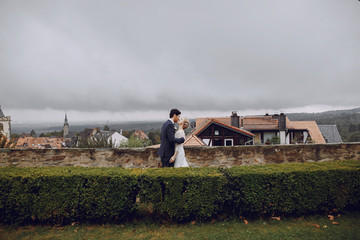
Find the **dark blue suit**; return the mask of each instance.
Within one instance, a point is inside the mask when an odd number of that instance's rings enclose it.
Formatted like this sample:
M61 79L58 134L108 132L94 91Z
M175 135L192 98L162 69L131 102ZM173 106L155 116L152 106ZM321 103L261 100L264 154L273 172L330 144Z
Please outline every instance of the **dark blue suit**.
M170 158L174 155L175 151L175 143L183 143L185 139L183 138L175 138L175 127L171 120L167 120L163 125L161 131L161 143L160 148L157 154L161 157L162 167L173 167L175 163L169 163Z

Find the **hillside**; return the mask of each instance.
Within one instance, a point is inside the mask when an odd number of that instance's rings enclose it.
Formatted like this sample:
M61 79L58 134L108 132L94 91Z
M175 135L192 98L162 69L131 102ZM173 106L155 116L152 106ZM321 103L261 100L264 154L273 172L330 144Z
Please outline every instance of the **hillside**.
M332 125L336 124L343 141L348 142L360 142L360 108L355 108L348 110L343 110L329 111L318 113L292 113L287 115L290 120L297 121L304 121L315 120L318 125Z
M345 110L328 111L317 113L292 113L286 114L290 120L297 121L306 121L315 120L320 125L332 125L336 124L344 142L360 142L360 108L353 108L355 109ZM137 129L141 129L146 133L160 131L163 122L159 121L135 121L131 122L103 122L81 123L70 123L70 132L80 132L87 128L92 128L99 127L102 129L106 124L112 130L118 130L129 131ZM12 124L12 133L19 134L24 133L22 132L28 133L33 129L37 134L55 131L61 131L63 123L53 124L45 123L47 124ZM196 120L190 119L191 123Z

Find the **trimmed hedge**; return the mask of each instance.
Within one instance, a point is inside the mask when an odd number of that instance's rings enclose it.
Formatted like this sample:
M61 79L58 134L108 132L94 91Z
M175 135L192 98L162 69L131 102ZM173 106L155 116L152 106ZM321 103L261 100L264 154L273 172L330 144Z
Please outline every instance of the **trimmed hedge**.
M164 169L149 169L143 172L139 177L140 201L148 204L152 204L156 215L160 215L170 220L177 221L186 221L196 219L202 220L212 217L222 210L220 207L223 201L224 192L227 181L224 174L220 173L218 169L214 168L181 168L179 169L168 168Z
M53 167L49 168L0 168L0 222L6 223L45 222L64 223L78 221L107 221L122 220L134 211L136 206L135 201L138 189L136 176L130 174L126 169L64 167L56 168Z
M139 207L144 205L151 206L155 215L173 221L207 220L221 215L236 218L240 216L252 217L279 215L299 215L331 210L335 208L339 210L360 210L360 161L347 160L318 163L299 163L233 167L228 169L216 168L194 168L134 169L112 168L51 167L33 168L0 168L0 222L5 224L40 222L66 223L78 221L105 222L128 219L136 215Z
M310 214L322 211L329 211L332 209L342 210L347 209L360 209L360 161L333 161L335 162L311 163L300 163L245 167L238 167L222 170L228 181L227 194L223 210L233 216L251 216L294 215Z

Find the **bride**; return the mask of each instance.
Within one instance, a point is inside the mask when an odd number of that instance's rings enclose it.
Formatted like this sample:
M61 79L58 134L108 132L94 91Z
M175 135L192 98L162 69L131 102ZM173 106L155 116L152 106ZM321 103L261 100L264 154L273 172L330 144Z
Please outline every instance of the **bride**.
M171 161L175 161L174 167L189 167L185 157L185 153L183 145L183 143L181 144L176 144L175 148L175 152L171 159ZM185 138L185 134L184 130L189 127L190 124L188 119L186 118L182 119L181 119L178 121L179 127L175 134L175 138L181 138L181 137Z

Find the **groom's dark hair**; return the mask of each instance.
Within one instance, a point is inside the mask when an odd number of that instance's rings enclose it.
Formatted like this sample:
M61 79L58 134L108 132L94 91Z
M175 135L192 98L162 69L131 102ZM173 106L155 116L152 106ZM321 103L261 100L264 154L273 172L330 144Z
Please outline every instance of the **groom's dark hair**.
M171 109L170 114L169 115L171 119L175 113L175 115L179 115L182 113L177 109Z

